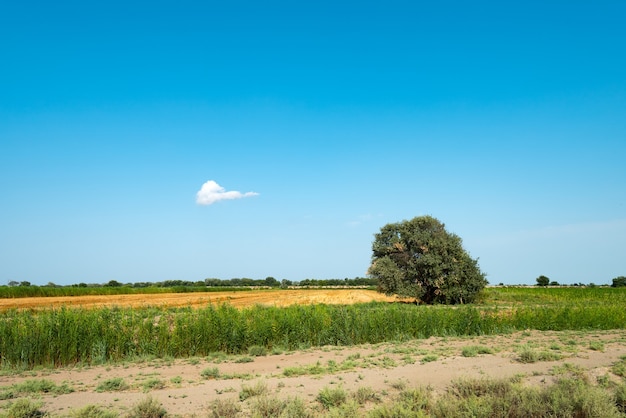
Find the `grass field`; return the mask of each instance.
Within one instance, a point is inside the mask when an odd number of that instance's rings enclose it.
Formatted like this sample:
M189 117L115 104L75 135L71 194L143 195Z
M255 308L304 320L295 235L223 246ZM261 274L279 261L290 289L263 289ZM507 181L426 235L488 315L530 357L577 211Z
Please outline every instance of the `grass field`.
M45 408L55 412L50 416L159 416L165 409L180 416L390 417L537 416L621 417L626 411L626 334L626 288L486 288L477 304L464 306L419 306L363 289L253 290L242 292L147 293L7 298L0 299L0 381L0 417L43 416ZM436 390L412 385L424 381L439 382ZM73 405L71 414L64 413L69 404ZM89 399L102 399L95 406Z

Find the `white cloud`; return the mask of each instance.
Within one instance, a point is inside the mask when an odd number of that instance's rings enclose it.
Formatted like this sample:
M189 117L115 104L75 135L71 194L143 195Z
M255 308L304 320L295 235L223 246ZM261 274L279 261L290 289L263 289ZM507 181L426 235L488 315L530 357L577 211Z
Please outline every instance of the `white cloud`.
M259 194L255 192L250 192L242 193L238 191L227 191L221 186L213 180L209 180L202 185L201 189L197 192L196 203L200 205L210 205L222 200L229 200L238 199L246 197L256 196Z

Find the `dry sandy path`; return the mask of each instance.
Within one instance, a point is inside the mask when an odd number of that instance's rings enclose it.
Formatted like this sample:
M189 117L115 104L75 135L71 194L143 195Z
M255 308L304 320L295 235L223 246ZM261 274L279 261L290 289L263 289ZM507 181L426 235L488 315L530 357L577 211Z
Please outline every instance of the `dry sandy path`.
M159 360L92 367L42 370L14 375L0 375L0 387L7 387L28 379L49 379L59 384L66 382L74 388L75 392L62 395L43 394L44 409L54 417L68 415L73 410L92 404L123 413L149 395L157 399L173 416L190 417L206 417L209 403L217 399L232 399L239 403L239 393L244 385L252 386L259 381L266 385L270 396L288 398L297 396L311 405L316 405L315 398L322 388L341 386L351 393L361 387L369 387L388 398L398 391L399 386L411 387L430 386L439 394L453 381L460 378L507 377L522 375L526 384L547 385L554 379L554 368L565 363L578 367L593 381L599 376L610 374L610 366L626 354L626 331L560 332L532 332L470 338L438 338L352 347L323 347L309 350L256 357L250 362L240 362L241 356L221 358L201 358L177 360ZM557 361L546 361L527 364L518 362L518 350L521 345L557 352L564 357ZM343 371L326 371L320 374L307 374L296 377L286 377L285 370L316 365L326 369L331 364L340 365L350 361L355 365ZM122 392L96 392L96 386L110 378L121 378L131 386ZM494 352L474 357L463 357L462 348L473 345L490 347ZM214 379L203 379L202 371L209 368L218 368L221 377ZM160 381L164 387L159 389L145 389L144 384L151 379ZM0 401L1 409L9 401ZM240 403L245 410L250 403Z

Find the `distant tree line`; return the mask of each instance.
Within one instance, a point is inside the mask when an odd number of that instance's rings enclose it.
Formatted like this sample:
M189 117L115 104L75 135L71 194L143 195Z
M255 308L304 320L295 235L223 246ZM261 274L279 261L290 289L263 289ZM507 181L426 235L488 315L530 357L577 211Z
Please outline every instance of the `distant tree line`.
M62 287L83 288L117 288L121 287L138 288L167 288L234 287L256 287L285 288L297 286L304 287L347 286L354 287L377 286L377 279L360 277L339 279L306 279L298 282L285 279L280 281L273 277L269 276L264 279L238 278L225 279L209 278L199 281L169 280L154 282L145 282L123 283L116 280L111 280L105 283L92 283L88 284L83 282L64 286L49 282L45 285L40 286L34 285L27 281L8 281L8 287L35 287L58 288Z

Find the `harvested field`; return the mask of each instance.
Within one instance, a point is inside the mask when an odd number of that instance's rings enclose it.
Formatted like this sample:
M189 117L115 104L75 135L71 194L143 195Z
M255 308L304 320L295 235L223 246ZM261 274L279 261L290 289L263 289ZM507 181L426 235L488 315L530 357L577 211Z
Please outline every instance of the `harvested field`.
M0 311L11 309L36 309L57 308L62 306L87 308L92 307L144 307L148 306L169 307L180 307L184 306L203 307L212 304L228 303L236 307L245 307L259 305L282 307L297 304L305 305L321 303L328 304L350 304L377 301L395 301L396 297L389 297L372 290L362 289L295 289L291 290L260 290L186 293L146 294L81 296L47 297L39 297L0 299Z

